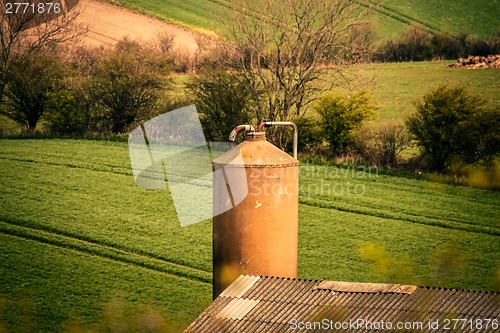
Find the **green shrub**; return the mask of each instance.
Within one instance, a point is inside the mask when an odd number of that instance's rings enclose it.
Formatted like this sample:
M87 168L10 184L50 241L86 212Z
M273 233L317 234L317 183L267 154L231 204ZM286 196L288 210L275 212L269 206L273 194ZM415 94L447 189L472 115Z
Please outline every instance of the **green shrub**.
M61 90L49 93L46 105L46 111L43 117L45 125L49 128L52 133L63 134L84 134L88 129L89 122L88 115L84 111L82 101L69 89L61 89Z
M395 62L414 61L432 60L437 58L442 59L455 59L471 55L482 56L486 56L500 53L500 31L486 38L476 38L472 37L466 32L459 33L458 35L453 35L446 31L441 31L433 35L418 24L412 24L403 31L400 36L388 41L379 47L376 53L372 58L377 61Z
M298 134L299 138L298 143L298 151L314 155L321 154L324 147L325 140L320 125L320 120L315 118L309 117L298 117L292 120L298 126ZM287 150L291 151L291 147L287 147ZM291 145L291 142L288 144Z
M331 150L336 155L346 154L354 145L354 141L355 133L361 128L362 122L372 116L377 108L372 102L371 96L365 91L361 91L348 96L333 94L327 95L321 98L316 108L321 118L320 123L323 135L328 142Z
M414 24L407 27L407 29L402 32L400 37L389 41L383 45L381 47L377 53L379 54L376 60L379 60L391 62L420 61L430 59L431 57L430 43L432 38L432 35L419 25Z
M115 48L111 51L90 52L85 56L79 55L81 59L92 65L87 68L86 77L82 85L82 95L88 108L91 112L95 129L101 132L124 133L137 123L148 119L153 115L157 103L163 90L169 84L168 77L171 67L158 51L135 42L124 39L116 44Z
M431 58L450 59L456 59L459 57L467 56L466 55L461 45L460 41L449 33L444 31L442 31L432 36L429 42L429 54Z
M401 153L407 146L409 140L407 131L405 127L401 125L393 125L391 124L384 127L378 134L375 139L375 146L377 150L377 157L380 165L383 166L396 167L399 163L399 157Z
M359 152L363 157L367 163L374 164L381 167L386 167L393 168L401 165L401 154L408 146L409 140L408 131L404 125L389 124L378 130L373 130L369 127L365 125L356 138L356 145Z
M421 102L416 103L417 112L407 120L408 129L415 137L422 150L423 157L429 170L442 172L448 171L450 165L458 160L466 164L470 164L479 161L491 162L500 153L500 108L491 109L485 108L485 102L477 95L467 92L464 87L449 87L442 84L424 96Z
M227 141L229 134L234 127L238 125L250 123L252 118L251 113L250 93L245 84L241 82L237 76L220 71L210 71L208 73L194 77L187 85L189 92L193 95L195 104L200 115L200 119L207 140L214 141Z

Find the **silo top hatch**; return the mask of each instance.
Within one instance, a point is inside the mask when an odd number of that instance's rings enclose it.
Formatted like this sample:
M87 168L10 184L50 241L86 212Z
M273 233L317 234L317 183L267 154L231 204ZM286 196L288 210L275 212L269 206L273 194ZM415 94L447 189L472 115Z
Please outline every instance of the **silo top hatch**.
M249 132L247 136L246 140L212 161L214 165L227 165L235 167L257 168L262 167L282 167L297 166L299 165L299 161L288 154L267 141L265 136L265 132Z

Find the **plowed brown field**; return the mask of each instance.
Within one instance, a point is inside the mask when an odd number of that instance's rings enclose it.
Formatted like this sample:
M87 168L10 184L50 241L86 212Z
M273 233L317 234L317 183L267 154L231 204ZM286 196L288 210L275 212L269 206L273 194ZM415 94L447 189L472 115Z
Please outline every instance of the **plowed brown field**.
M149 42L154 41L161 34L167 33L175 36L174 47L185 50L191 53L195 51L197 47L194 33L184 28L128 10L124 8L104 2L93 0L80 0L80 5L75 9L80 11L77 22L87 27L89 30L87 34L80 39L86 46L97 47L104 45L111 46L119 40L125 37L134 40Z

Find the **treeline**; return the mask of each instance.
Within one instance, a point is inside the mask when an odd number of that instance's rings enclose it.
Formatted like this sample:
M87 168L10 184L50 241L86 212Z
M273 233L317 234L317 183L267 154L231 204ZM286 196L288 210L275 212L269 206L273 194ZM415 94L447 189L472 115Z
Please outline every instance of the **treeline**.
M214 67L212 54L201 57L195 62L183 63L168 45L147 46L124 39L112 49L41 49L19 60L12 58L12 76L4 91L4 102L1 107L1 112L25 127L26 132L33 131L40 121L45 132L58 135L115 134L127 133L141 123L161 113L192 103L197 106L207 141L226 141L228 130L239 124L256 123L263 119L257 119L252 93L241 74ZM411 171L428 171L449 172L460 164L467 165L479 164L492 166L500 153L500 109L486 106L485 101L461 87L439 86L416 103L416 113L406 123L375 128L365 124L378 109L369 92L360 91L349 94L327 93L310 108L314 117L298 116L291 118L300 128L299 152L314 159L345 161L349 163L366 163L392 169ZM200 73L190 77L184 85L184 94L179 94L179 89L172 86L172 72L185 72L190 65ZM281 144L291 145L290 133L282 132ZM402 153L412 148L417 153L405 158Z
M0 113L14 120L30 133L41 121L45 130L59 134L85 134L89 133L112 134L126 133L135 125L175 106L196 101L206 113L223 113L212 119L203 114L210 139L220 139L221 124L226 128L232 126L234 117L246 123L254 116L247 115L261 107L255 103L258 91L250 91L244 77L236 73L225 77L222 73L249 66L250 50L243 50L241 60L227 44L216 44L215 48L207 46L200 40L198 53L191 56L172 49L173 37L166 35L159 38L154 45L145 45L125 39L121 41L112 49L87 49L82 47L71 49L52 45L12 55L9 61L9 70L0 105ZM419 25L411 25L398 37L382 45L374 52L366 52L371 49L373 31L370 25L359 25L350 32L348 43L351 51L344 54L340 62L386 61L417 61L433 59L453 59L468 55L486 55L500 52L500 32L485 39L471 38L466 32L455 37L445 32L432 35ZM175 73L200 73L186 85L189 97L171 92L171 75ZM259 66L268 71L276 55L265 51L259 60ZM281 55L279 61L286 63L294 62L292 53L288 59ZM306 59L301 62L317 61ZM299 91L291 93L303 94Z
M168 95L171 90L171 74L176 71L186 71L189 65L189 57L180 62L181 57L171 50L171 39L159 39L159 45L149 46L125 39L118 42L114 48L110 49L101 48L89 49L81 47L69 49L62 46L39 48L31 52L12 56L9 65L9 78L3 92L3 102L0 106L0 113L12 119L22 126L26 132L32 132L41 123L44 131L56 134L114 134L127 133L134 125L175 107L177 102L176 97Z
M468 33L464 32L454 35L448 32L444 31L432 34L416 23L409 26L397 37L383 44L372 54L368 57L373 61L390 62L421 61L439 59L456 59L470 55L479 56L484 56L500 54L500 31L488 37L481 38L473 37Z
M472 178L475 186L500 188L500 167L497 162L500 155L500 108L488 105L484 99L461 86L440 85L432 89L415 104L415 113L404 122L377 127L368 123L378 108L369 91L359 91L348 94L326 93L313 105L307 115L291 118L299 127L299 150L302 156L321 163L369 164L388 169L414 173L433 172L451 175L453 181L469 184ZM207 139L214 141L227 141L227 131L237 124L256 123L250 91L235 74L220 71L195 77L188 86L198 108ZM291 133L277 133L284 136L285 149L291 151Z

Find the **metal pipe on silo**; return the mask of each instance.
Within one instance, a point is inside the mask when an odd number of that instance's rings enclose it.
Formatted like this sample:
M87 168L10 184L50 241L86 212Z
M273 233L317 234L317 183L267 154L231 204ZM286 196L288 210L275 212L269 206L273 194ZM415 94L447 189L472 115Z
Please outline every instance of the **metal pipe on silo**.
M276 276L287 278L297 278L298 248L298 187L299 161L267 141L264 132L249 131L244 142L217 158L213 162L214 173L221 168L224 173L230 173L233 168L244 168L246 177L240 181L246 182L248 193L240 203L213 218L213 295L214 299L232 282L241 274L253 275ZM213 190L214 204L214 212L223 211L218 205L228 204L220 199L232 189L242 184L228 184L227 177L214 178ZM249 128L236 127L240 130L249 130ZM234 155L239 155L242 159L234 159Z
M260 133L264 127L277 126L292 126L294 132L293 135L293 156L296 160L297 158L298 137L298 129L296 124L290 121L264 121L258 126L258 130Z

